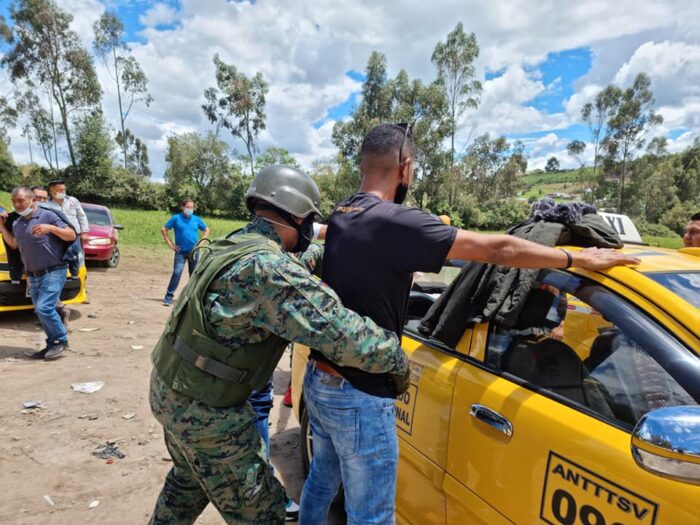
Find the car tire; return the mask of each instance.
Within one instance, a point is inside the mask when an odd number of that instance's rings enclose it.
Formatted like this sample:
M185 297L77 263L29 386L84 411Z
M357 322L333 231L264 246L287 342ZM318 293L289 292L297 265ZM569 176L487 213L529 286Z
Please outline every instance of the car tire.
M302 469L303 467L304 478L307 478L310 468L310 464L313 452L312 449L312 438L310 426L309 424L308 413L304 405L302 405L300 419L300 431L301 453Z
M302 466L304 474L304 479L308 476L311 460L313 456L313 449L312 436L308 417L308 413L305 406L302 401L300 413L300 428L301 456ZM343 510L344 506L344 494L342 484L339 487L338 492L332 503L333 506Z
M111 268L115 268L117 267L119 263L120 255L119 247L115 244L111 257L105 261L105 266Z

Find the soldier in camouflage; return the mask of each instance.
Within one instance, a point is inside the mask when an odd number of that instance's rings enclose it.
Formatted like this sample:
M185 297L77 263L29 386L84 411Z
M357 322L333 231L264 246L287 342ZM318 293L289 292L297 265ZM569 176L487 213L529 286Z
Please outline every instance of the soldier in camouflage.
M332 361L372 372L404 375L408 364L396 335L343 307L335 293L288 254L307 249L313 217L318 214L319 192L313 180L301 171L283 165L264 168L254 179L247 194L247 204L257 217L245 228L230 238L212 242L214 256L203 253L197 270L176 303L153 355L154 370L151 377L150 402L154 415L164 427L165 442L173 461L151 519L150 524L192 524L210 501L229 524L278 524L285 519L284 495L280 483L271 475L255 422L255 414L246 399L252 390L264 386L288 342L297 342L318 349ZM223 259L230 262L217 267Z

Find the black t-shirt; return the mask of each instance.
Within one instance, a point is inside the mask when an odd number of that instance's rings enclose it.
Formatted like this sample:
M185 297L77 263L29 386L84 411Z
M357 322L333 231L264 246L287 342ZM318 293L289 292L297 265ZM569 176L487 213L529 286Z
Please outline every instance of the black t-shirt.
M326 237L322 279L334 289L346 307L370 318L380 326L401 335L414 271L439 272L454 241L457 229L440 222L437 218L414 208L408 208L367 193L358 193L338 205L330 217ZM371 374L352 367L333 365L355 388L380 397L394 397L396 393L387 374ZM313 358L329 362L318 352L312 351Z

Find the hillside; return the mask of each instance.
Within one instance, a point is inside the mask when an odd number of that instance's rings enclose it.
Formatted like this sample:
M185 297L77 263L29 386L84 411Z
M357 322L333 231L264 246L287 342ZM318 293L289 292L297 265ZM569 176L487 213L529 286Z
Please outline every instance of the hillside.
M592 168L579 169L549 173L540 171L532 172L528 173L520 178L522 185L522 192L521 197L530 198L530 197L541 198L549 194L558 193L566 193L578 197L582 195L584 191L584 187L583 180L589 179L592 175Z

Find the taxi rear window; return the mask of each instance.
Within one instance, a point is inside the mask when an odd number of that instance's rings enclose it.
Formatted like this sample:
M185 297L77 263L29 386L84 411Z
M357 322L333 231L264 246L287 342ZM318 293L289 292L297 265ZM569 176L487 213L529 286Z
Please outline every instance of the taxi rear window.
M698 272L687 272L647 273L646 275L653 280L671 291L696 308L700 308L700 271Z

